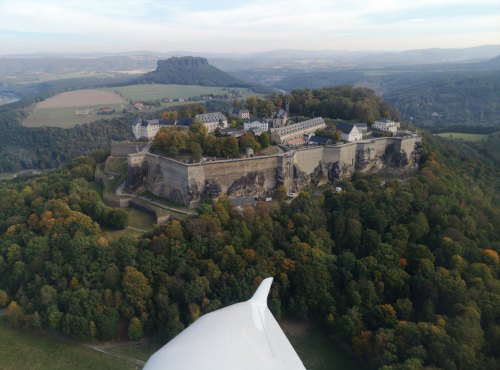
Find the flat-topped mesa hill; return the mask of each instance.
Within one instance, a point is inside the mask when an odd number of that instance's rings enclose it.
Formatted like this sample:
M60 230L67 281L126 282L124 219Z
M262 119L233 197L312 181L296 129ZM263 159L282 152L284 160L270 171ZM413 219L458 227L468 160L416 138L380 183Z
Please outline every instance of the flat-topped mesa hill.
M206 58L186 56L187 57L172 57L168 59L158 61L156 70L148 73L138 78L135 83L151 83L210 86L227 87L250 87L249 84L234 77L209 64Z

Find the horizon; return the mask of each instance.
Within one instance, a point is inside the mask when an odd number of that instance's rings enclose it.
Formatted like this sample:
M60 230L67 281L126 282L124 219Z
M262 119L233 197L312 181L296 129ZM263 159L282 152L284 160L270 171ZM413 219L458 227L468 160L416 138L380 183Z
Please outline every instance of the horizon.
M297 49L289 48L261 50L257 50L253 52L206 52L191 50L169 50L165 51L145 50L127 50L115 52L86 51L62 52L34 51L30 53L0 54L0 58L13 58L24 57L43 58L58 57L93 58L117 56L157 56L161 57L171 53L168 57L182 57L187 56L211 58L212 57L242 57L274 52L285 52L316 53L320 52L341 53L364 53L368 54L399 53L413 52L435 50L462 50L480 48L500 48L500 43L496 44L481 44L464 47L438 47L411 49L396 50L392 49L376 49L371 50L363 49Z
M403 3L396 0L386 0L375 3L364 0L332 3L326 0L312 0L306 3L298 0L267 2L262 0L250 1L178 1L142 0L120 2L113 0L104 2L96 0L66 2L59 0L48 0L41 3L31 0L0 0L0 55L73 54L99 53L106 54L132 53L136 50L152 53L181 53L189 49L191 53L238 54L242 55L277 50L371 52L391 52L426 49L459 49L500 43L500 4L495 0L423 0L417 3Z

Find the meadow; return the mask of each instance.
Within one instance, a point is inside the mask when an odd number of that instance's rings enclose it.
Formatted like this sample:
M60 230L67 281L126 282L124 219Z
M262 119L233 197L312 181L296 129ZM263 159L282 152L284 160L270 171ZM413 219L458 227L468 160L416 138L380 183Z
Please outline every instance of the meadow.
M444 132L446 133L440 133L435 135L445 138L457 140L461 140L475 142L486 140L488 136L487 134L474 134L468 133L448 132Z
M57 336L53 336L40 332L29 332L10 328L5 319L0 317L0 369L7 370L29 369L34 370L65 370L69 369L76 370L136 370L141 368L134 358L128 359L121 358L96 351L90 348L85 347L78 342Z
M95 112L100 108L104 106L104 104L91 106L79 107L42 108L35 107L33 110L23 122L23 125L29 127L52 127L71 128L78 124L90 123L101 119L119 116L124 105L120 104L105 104L105 106L114 109L117 113L109 115L99 115ZM81 109L92 109L91 113L87 115L79 115L75 114L75 111Z
M4 318L0 318L0 369L5 370L27 369L34 370L85 370L89 369L94 370L109 369L138 370L142 368L141 362L144 363L162 344L141 342L105 343L83 343L57 335L50 335L43 331L37 332L29 332L18 329L11 329ZM308 370L328 370L333 369L360 370L361 366L346 352L334 346L327 336L307 324L300 324L281 321L281 325ZM90 345L96 349L89 348Z

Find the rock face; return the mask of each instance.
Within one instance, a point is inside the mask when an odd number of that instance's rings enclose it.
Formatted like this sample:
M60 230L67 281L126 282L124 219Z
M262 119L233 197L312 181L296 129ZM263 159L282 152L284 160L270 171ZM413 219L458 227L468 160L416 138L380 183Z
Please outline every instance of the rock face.
M331 163L329 164L328 175L329 180L333 183L334 183L338 180L345 178L350 177L354 171L354 169L352 165L348 165L340 161L335 161L337 162Z
M144 163L139 166L129 166L127 172L127 177L126 181L129 191L132 192L137 191L139 188L144 186L146 181L147 175L147 165L148 164Z
M302 171L297 167L299 166L294 165L293 168L293 179L294 189L295 189L299 190L304 188L310 184L311 180L310 176L306 173Z
M228 74L209 64L205 58L187 56L185 57L173 57L166 60L159 60L158 65L156 70L145 74L133 82L138 83L160 83L169 84L192 85L213 86L236 87L249 87L250 85Z
M222 194L222 189L220 185L217 181L213 180L214 181L206 181L204 190L203 195L202 195L204 199L211 199L216 198Z
M230 196L243 197L241 196L260 195L266 192L264 187L265 181L265 177L263 172L257 171L259 172L251 172L233 182L233 183L228 189L227 194Z

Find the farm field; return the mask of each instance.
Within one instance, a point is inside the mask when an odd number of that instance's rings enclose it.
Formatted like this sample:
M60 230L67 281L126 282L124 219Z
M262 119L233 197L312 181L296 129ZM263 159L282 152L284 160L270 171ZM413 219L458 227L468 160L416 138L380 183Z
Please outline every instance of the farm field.
M137 85L132 85L110 88L106 89L115 92L122 96L124 99L131 100L149 101L160 100L166 98L176 99L193 97L208 94L221 95L228 94L227 90L221 87L213 87L193 85L152 84L141 84ZM241 91L244 97L256 94L245 88L230 88L233 90ZM173 102L175 106L180 102Z
M466 133L448 132L444 132L446 133L440 133L435 135L446 138L453 139L457 140L458 139L466 141L476 142L479 141L486 140L488 136L487 134L474 134Z
M75 107L79 107L114 104L121 104L126 103L124 99L112 91L96 89L86 89L82 90L78 90L60 93L53 96L37 104L37 108L41 109L52 108Z
M115 117L121 115L118 113L107 115L99 115L95 113L99 108L104 106L103 104L94 106L76 107L48 108L40 108L36 107L23 122L23 125L29 127L46 127L44 126L67 128L71 128L78 124L90 123L102 119ZM105 104L105 106L113 109L117 112L121 112L124 105L120 104ZM86 115L78 115L74 112L81 109L89 109L93 111Z
M97 115L98 108L108 107L113 109L118 112L122 110L126 101L121 97L112 91L97 89L86 89L61 93L36 104L28 116L22 124L28 127L37 127L48 126L65 128L69 128L73 127L77 124L89 123L100 119L107 118L118 115L119 113L111 115Z

